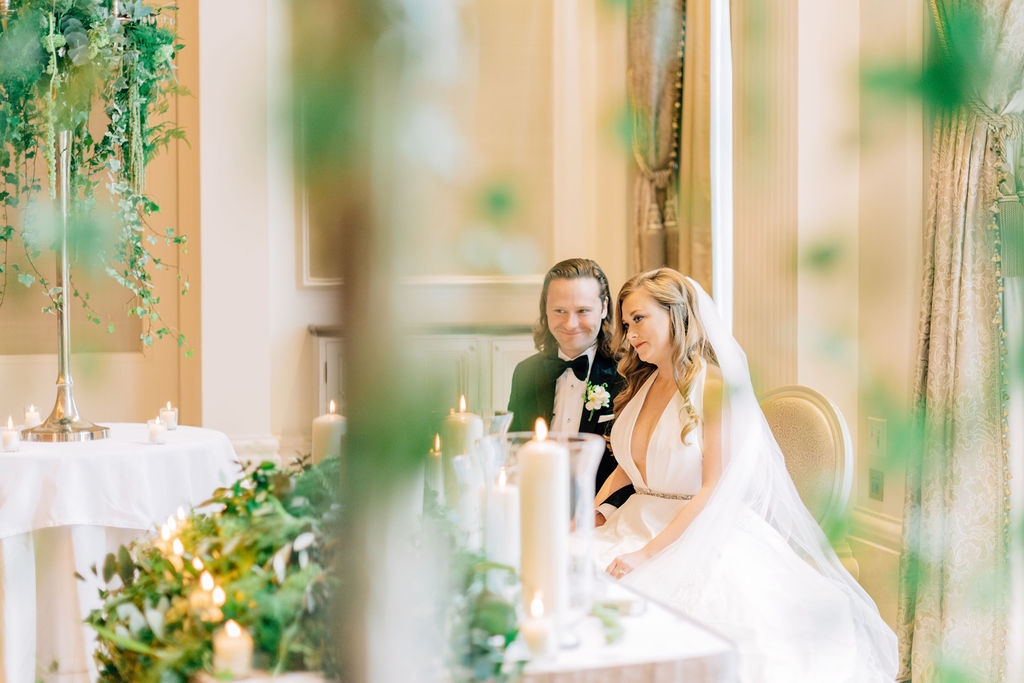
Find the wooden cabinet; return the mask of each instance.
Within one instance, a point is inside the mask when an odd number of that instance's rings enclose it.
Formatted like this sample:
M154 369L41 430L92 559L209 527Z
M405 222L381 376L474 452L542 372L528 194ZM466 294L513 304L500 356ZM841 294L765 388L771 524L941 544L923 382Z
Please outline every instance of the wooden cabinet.
M469 409L486 417L507 409L512 376L516 364L535 352L530 326L476 326L423 328L411 337L411 352L419 366L432 369L440 396L451 397L451 407L456 407L459 395L466 395ZM344 338L343 330L339 327L310 326L309 331L317 339L317 405L321 414L327 412L330 399L336 401L340 412L344 412L343 356Z

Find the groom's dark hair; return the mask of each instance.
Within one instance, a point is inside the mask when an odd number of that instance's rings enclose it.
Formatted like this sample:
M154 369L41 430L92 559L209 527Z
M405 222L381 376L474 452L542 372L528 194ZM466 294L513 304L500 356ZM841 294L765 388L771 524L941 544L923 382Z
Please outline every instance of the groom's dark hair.
M558 346L557 341L551 333L549 329L546 307L550 282L556 279L573 279L592 278L598 282L602 302L607 303L607 311L597 335L597 352L606 357L612 357L612 327L611 323L614 314L608 281L603 271L594 260L582 258L571 258L555 264L545 275L539 305L540 315L538 323L533 332L535 346L539 351L553 355L557 354Z

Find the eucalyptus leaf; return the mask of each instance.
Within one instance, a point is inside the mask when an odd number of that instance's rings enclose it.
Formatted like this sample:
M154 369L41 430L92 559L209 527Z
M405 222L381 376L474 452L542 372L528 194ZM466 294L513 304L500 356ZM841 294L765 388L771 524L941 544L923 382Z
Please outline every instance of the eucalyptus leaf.
M105 583L109 583L113 577L117 572L117 559L113 553L108 553L105 558L103 566L102 575Z
M293 547L295 551L303 551L314 543L317 537L311 532L305 532L296 537L293 543Z
M156 637L161 640L165 640L165 615L166 607L163 611L157 607L145 609L145 620Z
M142 631L148 624L147 618L142 613L133 603L122 603L116 607L116 613L119 619L127 622L127 627L132 636L137 638Z
M130 554L125 546L121 546L118 550L117 563L117 572L126 586L130 586L134 577L135 566Z

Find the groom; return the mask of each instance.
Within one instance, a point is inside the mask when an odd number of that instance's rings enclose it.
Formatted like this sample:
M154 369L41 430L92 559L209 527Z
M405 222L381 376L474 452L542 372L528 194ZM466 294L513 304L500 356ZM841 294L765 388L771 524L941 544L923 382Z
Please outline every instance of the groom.
M615 468L617 463L607 444L613 417L612 403L621 386L622 378L617 372L611 346L611 326L612 306L607 278L597 263L589 259L573 258L554 265L545 276L540 301L540 319L534 331L534 343L539 352L519 363L514 370L508 409L513 413L510 431L533 431L537 417L544 418L552 432L582 432L598 434L606 437L606 449L598 469L595 484L596 492ZM627 486L615 492L598 507L598 524L633 493L633 486Z

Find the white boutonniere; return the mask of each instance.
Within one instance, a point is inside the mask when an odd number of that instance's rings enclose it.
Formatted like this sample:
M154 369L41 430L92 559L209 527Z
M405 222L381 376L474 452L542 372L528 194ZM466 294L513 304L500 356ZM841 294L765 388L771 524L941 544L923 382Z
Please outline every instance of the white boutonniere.
M595 411L606 408L610 405L610 395L607 389L607 382L600 385L594 385L588 380L586 383L584 396L585 402L585 408L590 412L590 419L593 419Z

